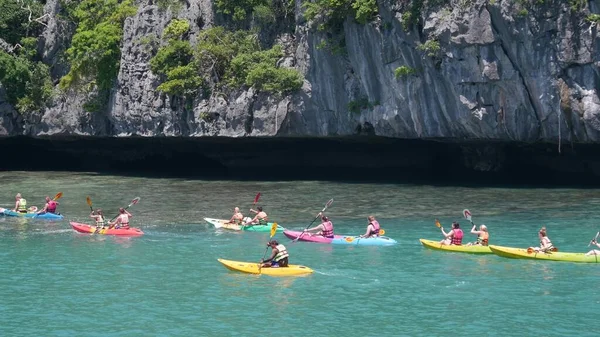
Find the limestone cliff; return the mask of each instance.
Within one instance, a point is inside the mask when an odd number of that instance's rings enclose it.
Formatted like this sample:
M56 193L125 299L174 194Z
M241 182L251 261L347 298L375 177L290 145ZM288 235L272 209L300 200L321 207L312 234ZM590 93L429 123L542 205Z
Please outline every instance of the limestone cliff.
M120 69L106 108L98 112L89 112L83 107L88 95L72 91L60 94L44 112L19 116L5 101L0 90L0 135L46 135L59 134L113 136L141 135L146 136L331 136L365 134L399 138L432 138L545 142L600 142L600 46L598 38L599 21L587 20L590 14L600 12L600 1L573 1L461 0L425 2L414 24L408 25L404 15L412 5L410 0L377 0L378 15L366 24L360 24L350 17L345 20L339 39L345 42L339 53L319 46L332 34L316 30L303 18L301 0L296 0L294 33L275 32L274 39L284 44L287 56L281 62L302 72L305 80L301 91L282 97L273 96L245 86L227 95L214 94L207 97L197 97L189 107L157 91L158 77L150 71L149 62L157 47L148 37L160 37L164 28L175 17L186 18L192 23L191 42L201 30L225 22L211 0L187 0L178 11L161 9L150 0L140 0L136 14L125 21ZM58 15L62 1L48 0L44 9L48 17L40 46L45 62L51 65L54 80L64 75L68 69L61 56L74 30Z

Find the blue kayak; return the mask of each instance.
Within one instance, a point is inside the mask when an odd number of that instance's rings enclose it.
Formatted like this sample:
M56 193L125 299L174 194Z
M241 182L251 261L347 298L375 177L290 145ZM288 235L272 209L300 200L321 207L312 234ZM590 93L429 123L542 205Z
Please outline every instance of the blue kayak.
M46 219L59 220L64 218L64 216L60 214L48 213L38 214L34 212L30 213L23 213L15 212L9 209L1 208L0 209L0 215L16 217L30 218L41 219Z

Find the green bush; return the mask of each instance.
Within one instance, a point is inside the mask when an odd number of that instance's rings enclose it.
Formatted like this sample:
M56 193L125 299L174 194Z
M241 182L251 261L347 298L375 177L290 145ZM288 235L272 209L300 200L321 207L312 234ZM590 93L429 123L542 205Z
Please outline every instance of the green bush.
M53 89L48 66L40 62L33 62L24 55L12 55L0 50L0 81L5 88L8 102L16 108L20 113L24 113L41 110L52 97Z
M40 17L43 13L43 4L46 1L30 0L21 0L20 2L15 0L0 0L0 37L10 44L14 45L20 42L23 37L32 36L36 36L40 34L43 27L41 24L35 21L29 22L29 17L30 13L28 10L21 8L22 5L31 9L31 18L34 19Z
M285 94L293 92L300 89L303 83L303 79L297 70L285 68L278 68L269 63L262 63L255 66L249 70L245 79L245 84L256 89L273 93Z
M267 5L269 1L265 0L216 0L215 4L217 8L217 12L232 16L233 21L242 21L246 19L252 13L254 8L260 5Z
M75 9L72 14L78 24L76 32L72 38L71 45L66 52L67 58L71 65L69 73L60 79L60 87L64 89L70 87L74 84L82 82L94 84L101 90L109 90L113 85L118 73L121 54L121 41L123 34L123 25L126 18L135 14L137 10L132 0L83 0Z
M600 14L591 14L586 17L587 22L588 21L594 23L599 23L600 21Z
M359 23L364 24L373 19L378 14L378 8L376 0L315 0L304 2L302 5L305 11L304 16L307 20L312 21L318 30L339 30L347 16L352 16Z
M428 40L423 44L421 44L417 46L417 50L423 51L430 57L434 57L440 52L441 48L439 42L436 40Z
M167 80L158 86L157 90L170 95L181 96L195 95L202 86L203 84L203 80L199 75L197 67L193 64L189 64L184 66L178 66L168 71L166 75Z
M369 97L363 96L355 100L350 101L347 106L348 110L353 113L359 113L362 111L360 110L368 109L372 109L374 106L379 105L379 102L370 102L368 98Z
M416 73L415 69L407 66L401 66L397 68L396 68L394 72L395 78L397 79L405 77L412 75Z

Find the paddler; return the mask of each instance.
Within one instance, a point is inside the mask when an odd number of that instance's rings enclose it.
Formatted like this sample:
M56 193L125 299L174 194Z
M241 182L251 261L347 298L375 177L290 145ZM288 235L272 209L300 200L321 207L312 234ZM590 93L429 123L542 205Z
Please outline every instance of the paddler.
M285 246L279 243L275 240L272 240L266 245L272 248L272 253L269 259L265 260L261 260L262 267L288 267L288 259L289 255Z
M444 230L443 226L440 227L441 231L445 238L441 241L440 242L441 244L448 245L462 245L462 239L464 235L464 234L458 222L453 222L452 224L452 228L447 234Z
M540 247L529 247L527 251L532 250L538 252L540 252L557 251L557 250L553 245L551 241L547 235L546 227L542 227L538 233L538 235L540 242Z
M245 226L258 224L259 225L267 225L268 223L268 217L261 206L258 206L257 209L258 210L250 209L250 212L255 213L256 215L253 219L243 224Z
M317 217L321 216L322 223L319 225L310 229L305 229L304 232L306 232L319 231L315 234L328 238L334 238L334 229L333 224L327 216L322 215L321 211L317 216Z
M586 256L595 255L600 255L600 250L597 250L593 249L591 250L585 254ZM600 244L595 239L591 241L591 245L592 244L600 248Z
M15 208L12 210L15 212L23 213L27 213L27 204L26 199L22 197L20 193L17 193L16 198Z
M96 224L96 227L99 227L104 228L106 222L101 209L97 209L96 211L92 211L90 215L91 218L95 220Z
M129 229L129 221L132 216L133 218L133 215L123 208L119 208L119 212L120 212L119 216L116 218L114 222L109 222L109 228L113 228Z
M43 207L41 211L37 212L37 214L51 213L56 214L56 209L59 204L58 202L51 199L49 198L51 197L47 196L45 198L46 203L44 207Z
M477 240L475 243L469 243L466 245L475 245L488 246L489 240L489 234L486 225L482 224L483 225L480 225L478 232L476 229L476 225L473 225L473 226L470 233L478 235Z
M234 213L230 220L229 219L229 223L234 224L241 224L243 221L243 215L238 207L235 207L234 209Z
M375 218L375 217L371 215L371 216L368 217L368 224L366 232L364 235L360 235L361 238L377 237L379 236L380 226L378 222Z

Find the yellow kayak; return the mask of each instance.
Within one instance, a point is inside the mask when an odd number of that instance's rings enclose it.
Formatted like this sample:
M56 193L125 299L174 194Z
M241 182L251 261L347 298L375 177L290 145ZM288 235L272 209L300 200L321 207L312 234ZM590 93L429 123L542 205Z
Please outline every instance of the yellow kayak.
M259 270L259 264L257 263L235 261L222 259L217 260L224 265L228 269L245 273L256 274L262 274L274 276L293 276L309 274L313 273L313 270L305 266L299 265L290 265L287 267L278 267L276 268L264 267Z
M444 245L437 241L423 239L419 239L423 246L431 249L445 251L458 252L476 254L492 254L492 252L488 246L474 245L469 246L467 245Z
M586 263L598 263L600 258L596 255L585 256L585 253L555 252L551 252L547 253L534 251L530 253L527 249L490 245L489 247L493 253L499 256L507 258L522 259L548 260L553 261L575 262Z

